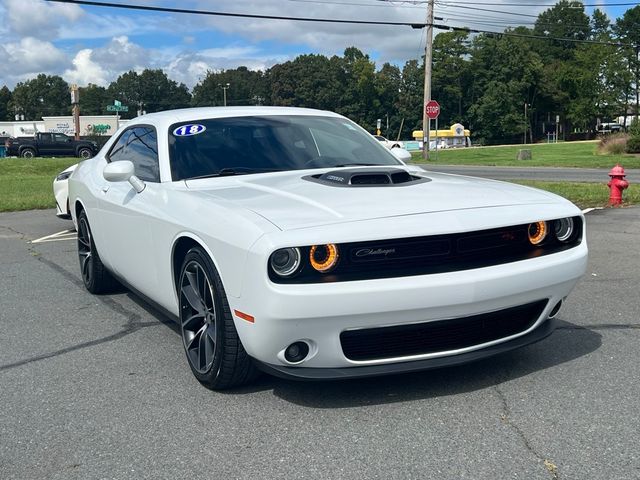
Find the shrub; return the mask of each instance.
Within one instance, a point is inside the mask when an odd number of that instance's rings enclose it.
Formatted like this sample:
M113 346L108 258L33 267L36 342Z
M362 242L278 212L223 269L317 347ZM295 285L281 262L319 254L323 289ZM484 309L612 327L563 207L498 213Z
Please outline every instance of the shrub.
M634 119L631 124L629 128L629 133L631 137L640 137L640 122L638 119Z
M626 152L629 153L640 153L640 135L636 136L634 136L629 138L626 145Z
M598 152L602 154L606 154L617 155L624 154L627 148L627 143L629 136L623 133L616 134L612 134L608 135L602 137L598 146Z

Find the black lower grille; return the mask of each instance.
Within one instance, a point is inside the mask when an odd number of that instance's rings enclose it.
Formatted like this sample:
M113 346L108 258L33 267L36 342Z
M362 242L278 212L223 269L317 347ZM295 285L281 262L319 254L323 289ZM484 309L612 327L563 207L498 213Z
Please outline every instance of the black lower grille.
M467 317L415 324L344 331L340 336L343 351L348 360L361 361L425 354L464 348L511 336L524 331L531 327L539 317L547 304L547 300L541 300L529 304L493 312Z

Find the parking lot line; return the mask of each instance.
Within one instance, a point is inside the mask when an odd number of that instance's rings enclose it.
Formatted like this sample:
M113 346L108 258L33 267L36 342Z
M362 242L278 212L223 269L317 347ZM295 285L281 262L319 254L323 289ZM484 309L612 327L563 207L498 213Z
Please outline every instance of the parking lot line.
M77 234L75 230L69 229L36 239L36 240L31 241L32 244L39 243L55 242L58 241L73 240L77 239Z

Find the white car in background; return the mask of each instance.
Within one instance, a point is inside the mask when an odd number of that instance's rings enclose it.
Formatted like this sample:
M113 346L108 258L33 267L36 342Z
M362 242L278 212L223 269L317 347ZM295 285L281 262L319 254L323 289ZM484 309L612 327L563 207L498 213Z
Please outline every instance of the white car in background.
M289 378L330 379L368 376L419 370L472 361L535 342L550 334L561 305L585 270L588 258L583 216L577 207L555 194L509 183L429 172L398 160L409 155L404 149L387 150L362 128L339 114L307 109L270 107L190 108L140 116L118 131L95 157L81 162L69 179L70 210L78 231L78 256L83 283L91 293L108 292L118 280L177 319L190 369L203 385L218 390L251 382L258 369Z
M71 219L71 214L69 210L68 191L68 180L72 173L76 168L78 164L74 164L57 175L53 182L53 191L56 203L56 214L59 218L66 219Z
M388 149L399 148L404 148L404 143L400 141L393 141L379 135L374 135L374 137L377 140Z

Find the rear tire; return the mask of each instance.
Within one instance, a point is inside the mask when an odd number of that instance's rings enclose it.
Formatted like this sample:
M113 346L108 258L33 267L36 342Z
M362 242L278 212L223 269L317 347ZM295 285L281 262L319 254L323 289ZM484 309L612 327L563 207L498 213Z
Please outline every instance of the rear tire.
M93 156L93 152L88 148L80 148L78 152L78 157L84 159L88 159L92 157Z
M30 148L27 148L23 149L20 155L22 158L26 158L30 159L35 158L36 154L35 150Z
M215 267L204 250L199 247L193 247L187 253L183 261L177 286L180 300L180 325L183 344L189 365L195 377L206 387L213 390L222 390L240 386L249 383L257 377L258 372L251 358L246 352L237 333L221 280Z
M116 290L119 284L103 264L97 251L91 232L87 216L83 209L78 216L77 240L78 248L78 254L82 279L85 286L88 291L94 294L108 293Z

